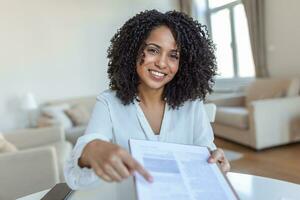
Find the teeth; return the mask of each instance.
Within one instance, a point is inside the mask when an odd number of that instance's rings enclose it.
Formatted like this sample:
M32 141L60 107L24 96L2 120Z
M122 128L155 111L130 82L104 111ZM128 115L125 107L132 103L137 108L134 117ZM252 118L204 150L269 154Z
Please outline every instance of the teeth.
M154 75L156 76L163 77L164 75L165 74L155 71L151 71L153 70L149 71Z

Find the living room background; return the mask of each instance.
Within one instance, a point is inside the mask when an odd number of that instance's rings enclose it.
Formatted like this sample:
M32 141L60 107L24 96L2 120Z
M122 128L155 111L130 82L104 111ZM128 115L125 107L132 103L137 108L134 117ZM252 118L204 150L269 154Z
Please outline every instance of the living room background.
M34 0L16 0L12 1L0 1L0 29L1 33L0 40L1 47L0 52L0 89L1 93L0 104L0 130L4 131L24 127L28 124L26 113L19 107L25 93L32 92L40 103L56 99L95 95L108 87L106 51L112 36L124 21L129 17L142 10L154 8L164 11L168 10L179 9L178 2L173 0L155 0L151 1L143 0L100 0L86 1L80 0L76 1L64 0L59 1L45 0L38 1ZM297 26L297 22L300 17L298 10L300 2L296 0L265 0L265 29L267 65L271 77L300 77L300 58L298 54L300 50L300 41L298 37L300 33L300 26ZM236 82L221 85L228 87ZM200 9L202 18L204 9Z

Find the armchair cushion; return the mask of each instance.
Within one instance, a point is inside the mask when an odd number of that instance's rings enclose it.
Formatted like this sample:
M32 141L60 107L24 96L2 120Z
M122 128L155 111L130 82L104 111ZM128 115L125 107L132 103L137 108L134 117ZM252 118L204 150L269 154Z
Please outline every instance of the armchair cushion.
M234 127L242 129L247 129L249 126L248 113L248 109L247 111L246 107L227 107L219 106L217 110L215 123L218 123Z
M217 107L220 106L236 106L241 107L245 106L245 95L243 94L231 94L230 96L222 97L222 96L219 98L209 99L208 102L214 103Z

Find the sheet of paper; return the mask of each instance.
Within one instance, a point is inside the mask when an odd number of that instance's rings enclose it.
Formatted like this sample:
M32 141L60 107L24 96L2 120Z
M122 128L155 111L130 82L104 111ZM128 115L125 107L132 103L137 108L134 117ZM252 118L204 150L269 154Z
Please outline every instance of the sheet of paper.
M223 175L216 164L210 164L206 161L209 157L209 150L205 147L194 146L141 140L129 140L131 153L136 160L138 161L150 172L154 179L154 183L149 183L144 180L142 176L136 173L136 187L138 200L198 200L202 199L209 200L228 200L237 199Z

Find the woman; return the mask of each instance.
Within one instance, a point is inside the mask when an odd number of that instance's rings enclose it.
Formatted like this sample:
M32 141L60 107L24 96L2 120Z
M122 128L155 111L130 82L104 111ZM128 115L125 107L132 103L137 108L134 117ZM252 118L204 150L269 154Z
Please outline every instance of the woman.
M128 142L129 138L207 146L212 150L212 155L208 162L220 162L223 171L228 171L230 166L221 149L217 149L213 142L213 133L205 112L202 101L208 92L212 91L213 80L216 70L214 51L214 46L207 36L206 29L196 21L184 14L176 11L161 13L155 10L140 13L127 21L111 40L111 45L108 50L109 66L108 71L110 82L110 89L102 93L97 97L97 101L85 135L79 138L71 156L65 167L65 178L71 188L76 189L91 185L101 179L109 182L114 181L120 181L132 175L134 171L138 172L149 182L153 181L151 176L138 162L134 160L128 152Z

